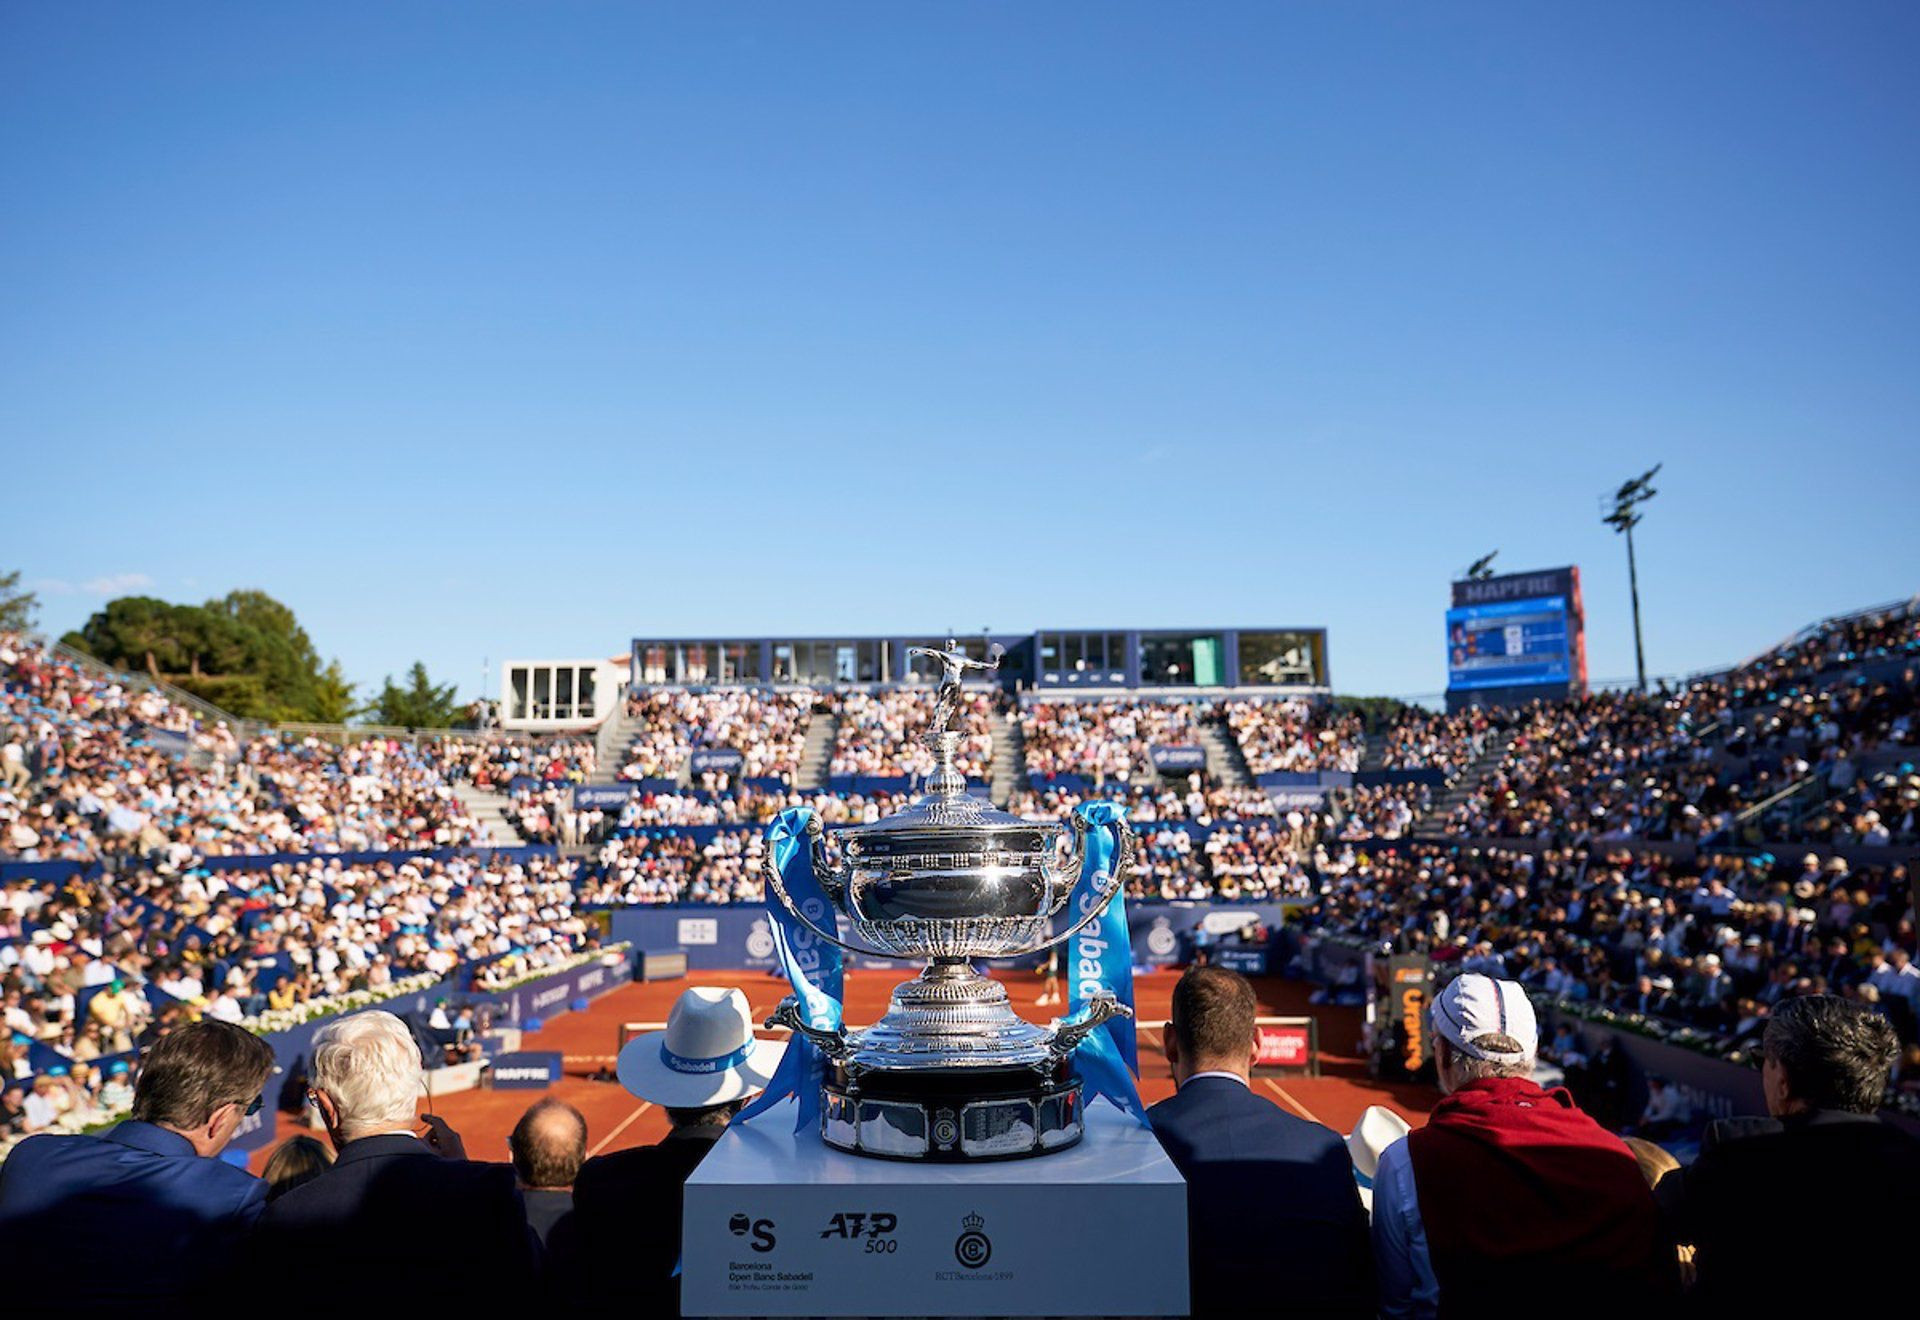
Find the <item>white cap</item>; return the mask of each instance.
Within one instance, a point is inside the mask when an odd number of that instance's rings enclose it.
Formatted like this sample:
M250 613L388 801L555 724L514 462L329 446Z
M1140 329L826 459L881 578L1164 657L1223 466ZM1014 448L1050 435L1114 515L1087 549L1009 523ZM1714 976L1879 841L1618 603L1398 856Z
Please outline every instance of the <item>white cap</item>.
M1435 1031L1457 1048L1472 1057L1498 1063L1522 1063L1532 1058L1538 1049L1538 1026L1533 1007L1518 982L1496 979L1477 973L1466 973L1451 981L1436 999L1432 1016ZM1493 1033L1504 1034L1519 1043L1519 1052L1502 1052L1483 1048L1473 1043L1480 1037Z

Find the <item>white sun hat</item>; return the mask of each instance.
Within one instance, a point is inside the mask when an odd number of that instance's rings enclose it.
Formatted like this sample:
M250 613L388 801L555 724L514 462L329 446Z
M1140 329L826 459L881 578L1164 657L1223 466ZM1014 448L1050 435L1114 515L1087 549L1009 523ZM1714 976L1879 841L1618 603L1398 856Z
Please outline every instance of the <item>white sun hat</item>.
M1372 1105L1365 1110L1345 1139L1355 1171L1370 1181L1376 1176L1379 1159L1386 1149L1408 1134L1411 1126L1406 1119L1384 1106Z
M669 1014L665 1030L644 1033L629 1040L619 1053L616 1072L621 1085L636 1097L669 1108L699 1108L749 1097L765 1089L786 1047L781 1041L755 1039L748 998L737 988L691 987L678 998Z

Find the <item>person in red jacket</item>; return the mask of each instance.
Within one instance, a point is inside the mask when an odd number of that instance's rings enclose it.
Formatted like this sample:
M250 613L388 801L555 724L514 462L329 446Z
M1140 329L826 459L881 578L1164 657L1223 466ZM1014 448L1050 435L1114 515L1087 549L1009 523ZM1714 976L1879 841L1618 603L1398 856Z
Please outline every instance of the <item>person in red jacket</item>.
M1677 1298L1679 1277L1651 1192L1626 1144L1579 1110L1565 1089L1544 1090L1531 1080L1539 1036L1534 1011L1519 984L1471 972L1453 979L1436 999L1432 1013L1439 1083L1447 1093L1426 1124L1381 1154L1374 1182L1373 1237L1384 1317L1427 1317L1483 1313L1502 1299L1560 1299L1586 1313L1646 1317L1663 1314Z

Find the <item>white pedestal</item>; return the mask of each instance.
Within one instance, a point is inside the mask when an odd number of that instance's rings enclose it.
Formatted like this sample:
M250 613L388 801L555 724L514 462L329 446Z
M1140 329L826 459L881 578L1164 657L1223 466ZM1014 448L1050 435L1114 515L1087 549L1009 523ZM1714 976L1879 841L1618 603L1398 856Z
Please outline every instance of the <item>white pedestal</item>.
M1188 1310L1185 1184L1152 1135L1105 1101L1087 1106L1087 1135L1071 1150L1027 1159L977 1164L901 1163L855 1156L826 1147L814 1130L796 1136L791 1102L748 1123L733 1125L686 1183L683 1234L682 1312L689 1316L1185 1316Z

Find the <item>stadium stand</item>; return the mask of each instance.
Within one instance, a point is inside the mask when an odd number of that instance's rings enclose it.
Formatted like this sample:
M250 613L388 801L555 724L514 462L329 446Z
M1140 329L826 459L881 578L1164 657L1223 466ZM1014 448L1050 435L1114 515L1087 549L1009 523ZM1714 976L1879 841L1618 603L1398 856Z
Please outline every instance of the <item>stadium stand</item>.
M931 718L932 704L927 691L908 688L840 694L837 701L838 726L830 764L831 775L879 778L924 776L933 769L932 753L920 743ZM962 739L956 758L957 768L970 778L985 779L993 762L992 711L1006 700L996 689L966 692L961 709Z
M1507 711L1396 709L1376 718L1288 697L1175 698L1149 693L1016 703L988 688L970 694L964 764L981 781L994 765L994 720L1015 731L1012 767L993 787L1015 813L1055 820L1094 796L1121 800L1140 833L1134 899L1301 903L1303 932L1427 955L1436 967L1512 976L1565 1018L1603 1020L1726 1059L1751 1058L1774 1005L1805 994L1834 993L1885 1016L1907 1050L1920 1050L1909 849L1920 842L1920 777L1913 766L1920 641L1912 615L1897 611L1817 625L1737 668L1640 693L1604 692ZM761 830L779 810L805 804L830 825L876 820L902 804L921 761L927 694L913 689L646 691L627 705L633 736L617 766L624 798L575 800L599 769L591 737L381 736L344 740L299 730L253 730L15 636L0 638L0 909L7 1076L22 1086L0 1103L0 1141L30 1130L71 1130L123 1110L140 1043L167 1024L205 1015L265 1028L470 966L476 985L499 985L575 958L598 938L581 909L606 905L761 904ZM531 842L569 846L575 857L457 855L489 841L461 794L505 794L505 817ZM1221 780L1214 764L1161 774L1154 750L1200 744L1224 734L1253 773L1289 782L1269 789ZM828 719L837 789L793 786L809 727ZM1919 1055L1895 1075L1896 1096L1920 1087ZM695 751L738 753L696 773Z

